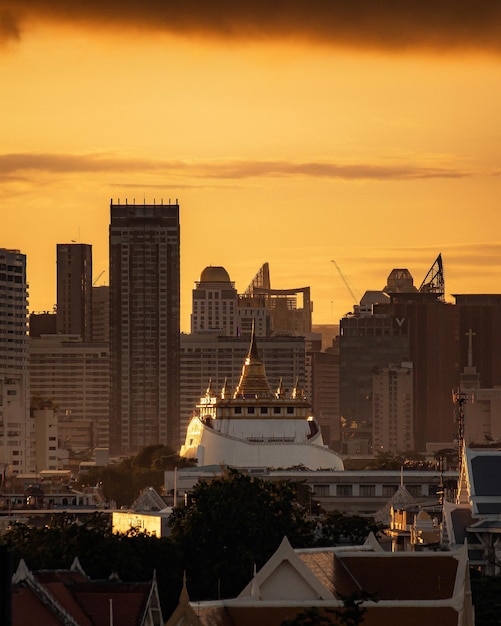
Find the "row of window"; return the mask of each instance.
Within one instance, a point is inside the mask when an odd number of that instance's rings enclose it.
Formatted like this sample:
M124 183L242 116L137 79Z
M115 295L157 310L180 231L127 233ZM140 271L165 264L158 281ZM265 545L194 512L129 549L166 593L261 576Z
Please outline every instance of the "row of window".
M265 415L269 413L271 407L247 407L245 411L243 407L238 407L238 406L234 408L235 414L242 415L240 414L254 415L258 413ZM273 407L273 414L281 414L283 407ZM286 407L286 414L294 414L294 407Z
M398 489L398 484L385 484L381 485L381 490L376 493L376 484L363 484L358 486L358 497L375 497L381 495L382 497L391 498ZM338 484L331 487L334 494L339 497L354 497L354 484ZM330 485L324 484L320 484L313 487L313 492L314 496L325 497L331 495L330 489ZM406 485L407 491L414 497L421 497L423 494L423 489L421 484L415 485ZM430 493L434 490L434 486L429 485Z

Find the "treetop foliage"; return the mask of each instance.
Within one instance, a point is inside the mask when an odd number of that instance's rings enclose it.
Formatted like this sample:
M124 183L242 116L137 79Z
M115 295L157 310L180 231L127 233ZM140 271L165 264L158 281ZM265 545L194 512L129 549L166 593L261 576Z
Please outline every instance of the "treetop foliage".
M119 463L93 468L79 476L78 486L101 484L106 500L114 500L118 506L130 506L144 488L151 486L158 492L162 491L164 483L164 471L176 468L191 467L196 463L192 460L181 457L170 448L161 444L144 447L136 456L123 458Z

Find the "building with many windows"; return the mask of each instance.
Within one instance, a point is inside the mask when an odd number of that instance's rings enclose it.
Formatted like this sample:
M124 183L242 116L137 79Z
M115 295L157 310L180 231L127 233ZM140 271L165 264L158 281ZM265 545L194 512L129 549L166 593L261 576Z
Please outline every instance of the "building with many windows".
M236 336L238 332L238 295L234 285L224 267L216 266L208 266L201 273L200 280L196 282L192 294L191 332L211 331L228 336Z
M88 244L74 243L59 243L57 247L57 333L66 334L80 335L83 340L90 340L92 333L92 246Z
M29 366L31 393L42 401L49 401L56 410L58 417L75 423L90 420L93 425L93 439L91 447L109 447L109 407L110 389L109 366L109 347L107 343L85 342L77 335L43 335L38 338L30 337L30 362ZM61 441L59 447L69 449L74 447L72 441Z
M179 353L180 331L180 233L178 204L110 204L111 219L109 233L110 259L110 328L111 376L110 452L114 454L135 454L144 446L161 443L177 449L179 445Z
M0 470L4 476L8 474L32 471L35 464L34 431L29 415L28 342L27 330L28 326L28 287L26 273L26 256L18 250L0 248Z
M375 452L390 452L394 454L407 451L414 450L413 424L413 370L412 363L404 362L399 365L394 365L376 370L373 375L372 401L373 405L373 447Z

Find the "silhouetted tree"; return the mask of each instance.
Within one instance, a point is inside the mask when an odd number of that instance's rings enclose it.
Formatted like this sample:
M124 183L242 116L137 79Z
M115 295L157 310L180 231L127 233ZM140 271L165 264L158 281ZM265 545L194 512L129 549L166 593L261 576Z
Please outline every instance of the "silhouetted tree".
M308 518L306 509L298 503L296 486L289 482L272 482L249 476L232 469L221 477L205 482L199 482L192 491L187 506L176 508L170 518L171 538L178 546L186 567L189 593L192 599L200 599L236 596L252 578L254 567L260 568L276 550L284 536L288 537L292 545L299 547L313 545L313 524Z
M91 579L106 579L114 572L125 582L151 581L155 570L157 578L162 611L165 618L173 611L177 604L181 588L183 567L179 552L172 542L167 538L159 538L134 531L124 535L112 534L108 517L104 514L94 514L76 523L69 515L55 516L47 526L40 528L30 527L24 524L16 524L4 535L3 540L13 555L13 564L15 569L22 557L32 570L45 569L68 569L76 556L78 557L83 569Z
M115 464L93 468L80 475L77 486L101 484L104 495L109 500L114 500L118 506L131 505L142 490L151 485L158 493L162 490L164 483L164 471L170 469L194 466L195 461L181 457L170 448L161 444L144 447L136 456L126 458Z
M326 512L318 524L316 545L323 546L334 546L343 543L353 545L361 545L372 531L376 535L383 530L383 526L374 522L371 518L367 518L357 515L349 515L339 511Z

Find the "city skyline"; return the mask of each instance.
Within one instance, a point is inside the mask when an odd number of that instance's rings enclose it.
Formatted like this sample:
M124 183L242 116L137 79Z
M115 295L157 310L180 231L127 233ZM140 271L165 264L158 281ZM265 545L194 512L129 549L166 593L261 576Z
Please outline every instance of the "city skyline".
M94 278L104 271L99 283L108 282L108 202L181 203L181 329L188 332L192 288L206 265L223 265L241 293L263 263L270 262L273 288L311 286L314 323L335 323L352 308L353 300L331 260L335 260L359 296L367 289L382 289L392 268L407 267L418 287L439 252L443 255L447 301L455 293L500 293L501 243L497 199L501 190L499 134L500 9L492 3L440 2L413 10L409 3L393 12L361 1L354 16L341 2L289 3L287 17L267 12L267 3L256 2L243 13L222 3L190 3L192 14L168 2L72 4L64 7L53 2L0 1L1 79L6 88L1 122L0 184L5 201L2 246L26 253L31 310L51 310L56 300L56 244L74 241L93 245Z

